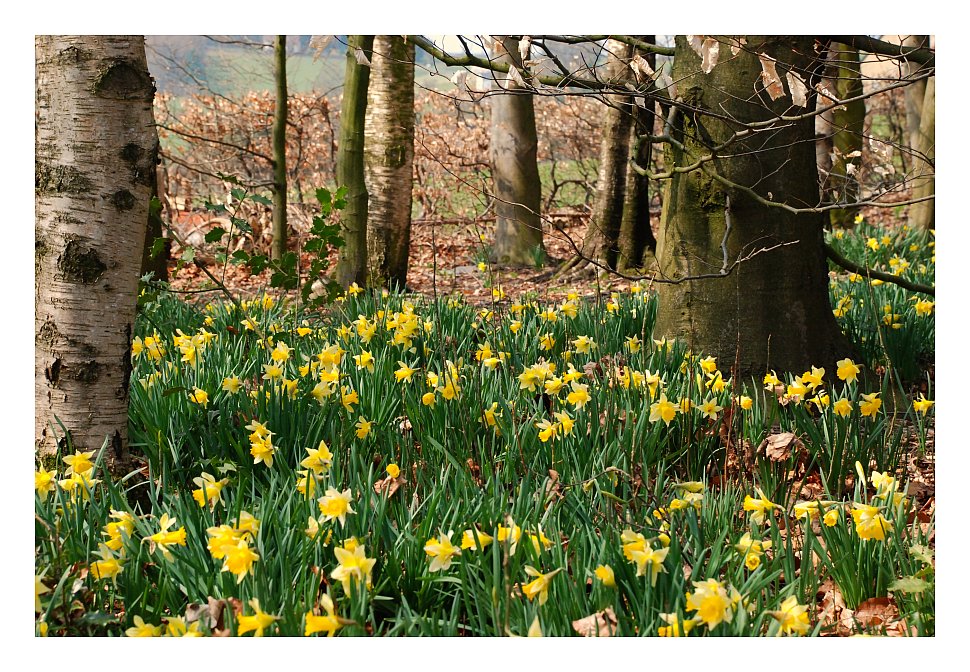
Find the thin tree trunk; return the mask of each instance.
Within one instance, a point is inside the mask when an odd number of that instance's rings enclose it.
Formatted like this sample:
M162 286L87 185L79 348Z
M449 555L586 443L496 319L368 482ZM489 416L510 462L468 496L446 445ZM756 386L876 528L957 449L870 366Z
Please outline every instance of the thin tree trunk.
M923 198L935 195L935 77L931 77L927 82L921 114L919 133L915 147L917 153L914 159L913 180L913 199ZM910 206L909 217L911 226L926 229L935 228L935 200L931 199Z
M336 178L338 186L347 187L346 208L341 212L340 227L344 242L335 271L336 282L345 287L355 282L361 285L366 284L367 256L366 238L368 197L364 176L364 124L374 36L360 35L350 35L348 41L344 86L340 123L340 141L338 146Z
M633 123L633 107L631 96L611 94L606 96L607 106L604 111L597 186L591 217L582 247L584 259L593 261L616 270L619 253L619 242L626 188L626 176L629 162L630 140ZM605 49L608 54L608 61L602 76L609 80L622 81L629 70L626 63L632 55L632 47L612 39L606 42Z
M500 263L514 265L531 265L537 257L545 258L540 214L541 186L537 164L537 135L532 94L509 78L499 81L506 92L489 98L491 102L491 127L490 148L496 221L496 229L491 258ZM496 43L495 59L512 64L521 74L525 71L518 50L518 41L507 37Z
M862 152L866 105L864 100L860 99L842 105L832 111L833 154L829 184L833 202L849 205L857 201L860 193L860 184L852 166L858 167L862 160L853 154ZM829 45L828 56L834 95L841 101L859 97L863 91L859 50L834 42ZM852 226L858 207L847 207L840 210L831 210L830 221L835 228Z
M631 160L627 163L625 181L626 186L619 235L619 246L618 271L629 272L650 266L655 262L656 240L651 227L650 208L649 179L634 170L634 161L638 166L648 167L651 161L652 145L645 141L637 143L637 135L652 135L655 118L653 106L647 107L634 106L630 136ZM652 68L656 68L655 53L641 54ZM640 36L647 43L656 43L655 36Z
M927 84L926 80L920 79L905 88L906 126L907 139L911 147L916 147L918 140L924 96ZM903 45L907 47L921 47L926 48L930 47L930 35L911 35L904 38ZM906 76L912 76L920 70L921 65L913 63L907 63L906 70Z
M286 130L288 103L286 66L286 35L276 35L274 47L274 75L276 90L275 112L272 132L273 136L273 159L274 163L272 243L271 252L272 259L279 260L287 251L287 199Z
M781 246L743 261L729 276L660 285L655 337L682 337L693 350L717 357L719 365L743 380L771 369L801 373L813 365L829 368L851 351L831 312L821 214L794 214L762 204L741 191L719 183L711 174L755 190L763 198L799 206L819 202L812 120L806 118L742 140L702 170L676 175L666 184L657 255L662 276L671 280L721 272L722 244L726 246L728 264L763 247ZM772 102L761 85L759 53L776 58L781 79L792 64L801 73L812 71L812 38L746 36L747 48L717 64L709 74L702 74L701 61L682 36L677 36L673 76L687 104L747 123L763 120L788 112L793 102L788 94ZM678 120L676 135L686 150L668 146L665 166L686 166L733 135L737 128L719 118L695 114Z
M143 36L38 36L35 40L37 98L35 148L35 409L35 447L42 456L69 449L61 425L70 437L70 450L97 450L107 441L105 464L116 474L127 464L127 433L131 343L139 272L151 189L152 164L158 145L152 110L154 85L148 71Z
M367 141L365 149L365 179L369 196L367 232L368 270L368 285L404 288L407 277L411 223L414 143L414 69L415 47L402 36L380 36L374 38L373 74L369 85L365 125Z

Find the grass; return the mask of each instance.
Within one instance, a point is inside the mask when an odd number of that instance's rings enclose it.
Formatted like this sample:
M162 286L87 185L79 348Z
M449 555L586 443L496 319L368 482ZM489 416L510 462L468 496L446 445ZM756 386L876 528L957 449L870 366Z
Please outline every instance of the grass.
M70 449L36 473L35 571L47 591L39 596L36 630L46 635L241 634L263 613L266 634L410 635L477 636L577 634L574 622L596 613L614 635L750 636L843 633L845 626L818 616L814 596L825 578L832 578L850 610L887 597L897 612L882 622L856 620L854 632L934 634L932 522L921 519L907 490L906 458L927 448L925 428L933 412L913 408L896 349L866 347L862 368L884 374L842 380L834 373L784 377L777 389L760 381L725 380L716 362L677 343L657 344L650 339L657 299L636 286L599 304L570 299L559 305L470 306L457 298L430 299L377 292L349 295L324 314L302 314L298 306L266 296L243 303L244 314L221 302L195 305L166 296L144 308L135 327L129 437L134 451L145 456L144 469L114 480ZM873 301L856 294L842 316L857 343L887 337ZM901 347L932 334L933 315L899 310ZM931 248L902 235L888 243L932 276ZM788 455L744 452L780 430L800 437ZM878 286L865 291L898 306L916 303ZM850 254L869 233L864 229L838 238ZM849 278L834 278L833 297L856 289ZM842 416L839 399L852 405Z

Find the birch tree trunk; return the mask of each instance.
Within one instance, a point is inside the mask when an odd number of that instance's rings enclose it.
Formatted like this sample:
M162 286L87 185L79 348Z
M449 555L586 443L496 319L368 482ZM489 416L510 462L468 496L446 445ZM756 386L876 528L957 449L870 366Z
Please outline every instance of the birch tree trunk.
M496 230L492 251L492 259L500 263L514 265L531 265L537 255L545 257L540 213L541 187L537 164L537 135L532 94L508 77L499 81L506 92L491 97L491 128L490 147L493 187L495 198ZM506 37L495 45L495 59L514 65L520 74L524 72L517 40Z
M366 283L367 248L366 243L368 197L364 179L364 124L372 51L374 36L352 35L348 37L344 86L340 122L340 139L338 147L336 177L338 186L347 187L346 201L347 205L340 216L340 228L344 242L335 271L336 282L345 288L356 281L360 286Z
M42 456L69 449L61 424L70 438L70 450L98 450L107 441L105 464L116 474L126 466L131 342L139 274L157 144L152 108L155 87L148 71L143 36L39 36L35 38L36 78L35 194L36 221L35 234L35 447Z
M411 223L414 144L414 69L415 47L403 37L378 35L374 38L371 80L368 89L365 123L365 179L368 195L367 246L368 286L404 288L407 277Z

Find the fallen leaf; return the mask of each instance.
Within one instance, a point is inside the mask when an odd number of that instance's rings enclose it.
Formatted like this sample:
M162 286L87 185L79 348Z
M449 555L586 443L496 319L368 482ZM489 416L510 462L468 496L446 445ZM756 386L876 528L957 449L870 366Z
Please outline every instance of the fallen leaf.
M617 623L617 619L615 614L611 607L607 607L605 610L590 615L572 622L573 627L576 632L582 636L587 637L608 637L616 635Z
M890 597L878 597L868 599L861 603L854 612L854 619L862 628L878 628L886 625L898 617L898 610L892 598Z
M804 448L803 444L792 432L785 432L768 436L759 446L758 452L763 452L768 459L772 461L783 461L789 458L793 450L799 452Z
M401 475L395 478L388 477L375 481L374 485L374 489L377 494L385 494L389 498L394 495L401 486L408 481Z
M773 101L785 95L784 86L776 71L775 60L766 54L759 54L759 58L762 66L761 80L768 94Z

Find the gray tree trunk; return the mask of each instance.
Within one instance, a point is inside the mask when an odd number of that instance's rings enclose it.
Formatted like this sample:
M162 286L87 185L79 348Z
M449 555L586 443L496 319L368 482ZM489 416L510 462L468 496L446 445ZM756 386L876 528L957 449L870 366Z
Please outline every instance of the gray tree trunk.
M350 35L348 39L343 97L341 106L340 135L337 157L337 184L347 188L346 200L347 204L340 217L340 228L344 242L335 271L336 282L345 287L355 282L361 285L366 284L367 258L366 238L368 197L364 176L364 125L370 69L370 65L358 62L358 56L369 61L372 56L374 36Z
M916 152L913 171L913 199L923 198L935 195L935 77L931 77L927 82L924 96L917 142L914 148ZM930 229L935 227L935 199L930 199L910 206L909 217L911 226Z
M862 99L846 103L831 111L833 156L829 178L832 200L838 203L852 204L858 200L860 193L858 177L848 166L853 163L857 168L861 163L860 158L849 158L851 154L862 151L866 104ZM831 43L828 52L829 67L831 72L832 91L839 100L846 100L863 95L859 50L837 43ZM859 208L847 207L843 209L830 211L830 223L837 227L850 227Z
M368 285L404 288L406 283L409 257L412 199L412 174L414 151L414 68L415 46L400 36L380 36L374 38L372 67L373 71L369 86L365 124L366 143L365 152L365 179L369 196L367 229Z
M643 107L634 105L630 136L630 152L635 154L627 163L625 181L626 186L619 235L619 256L617 265L620 272L631 272L652 266L655 262L656 240L651 227L650 208L649 178L634 171L634 160L638 166L649 167L651 162L652 145L645 141L638 144L636 140L638 135L648 135L653 133L655 114L652 102ZM652 68L656 68L656 58L654 53L641 53ZM656 36L640 36L647 43L656 43Z
M927 82L921 79L914 82L905 88L906 124L907 139L911 147L915 147L918 141L923 103ZM910 35L902 42L905 47L917 47L930 48L930 35ZM908 63L906 67L906 73L909 77L920 70L920 65L913 63Z
M273 212L271 258L278 261L287 251L287 210L286 130L288 103L286 64L286 35L276 35L274 47L274 74L276 99L275 104L275 111L272 131L273 141L274 180L273 185Z
M157 144L152 107L154 85L148 71L143 36L38 36L35 40L36 76L35 195L35 439L37 452L44 456L68 448L60 424L66 428L73 450L97 450L108 440L105 463L116 474L126 466L131 342L139 274Z
M537 136L532 95L509 78L502 78L500 84L506 92L491 97L491 126L490 149L496 220L496 229L491 258L500 263L514 265L531 265L537 255L545 256L540 213L541 186L537 164ZM513 64L521 74L524 70L518 51L518 41L506 37L496 44L495 59ZM503 77L496 72L497 79Z
M619 255L619 242L623 208L626 192L626 179L629 161L631 130L633 126L633 108L631 96L610 94L606 96L607 105L603 112L603 123L597 186L590 221L582 246L583 257L615 270ZM612 39L604 44L609 58L602 74L606 80L624 81L629 70L626 63L632 55L632 47Z
M744 138L700 171L674 175L666 185L657 254L663 278L676 279L720 272L724 240L729 263L760 248L785 245L743 261L729 276L659 285L659 312L654 336L682 337L694 351L716 356L721 367L743 378L763 375L767 369L801 373L813 365L831 367L851 349L835 321L829 301L822 214L795 214L762 204L739 190L716 181L710 173L753 190L763 198L798 206L817 204L819 200L812 119L804 119ZM666 167L688 165L734 134L738 126L723 119L725 115L744 123L764 120L790 111L792 101L788 94L772 102L761 85L759 54L765 53L778 60L778 73L783 80L790 63L802 73L812 71L812 38L746 36L747 48L719 63L708 75L702 74L700 58L689 48L684 37L678 35L672 77L686 104L717 113L721 118L694 114L680 117L676 135L685 148L667 148Z

